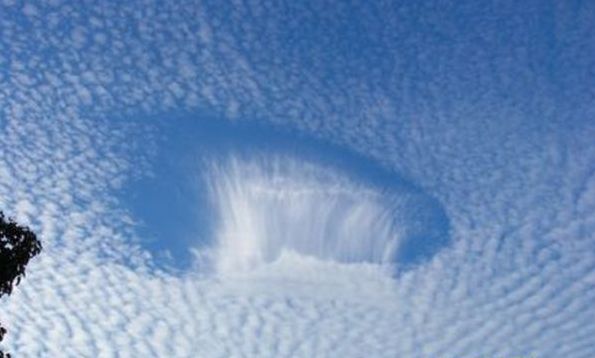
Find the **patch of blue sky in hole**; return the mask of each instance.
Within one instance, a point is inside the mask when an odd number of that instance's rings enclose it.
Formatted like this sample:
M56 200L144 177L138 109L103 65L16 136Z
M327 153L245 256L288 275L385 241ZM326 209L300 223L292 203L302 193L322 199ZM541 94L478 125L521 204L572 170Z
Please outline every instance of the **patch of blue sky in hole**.
M408 197L406 217L408 230L393 258L395 274L424 263L449 244L450 238L448 217L440 203L410 180L353 151L309 137L296 130L281 128L258 121L233 121L208 113L198 111L163 113L152 119L159 134L157 149L151 159L150 174L130 181L124 186L119 194L125 208L132 214L141 247L151 254L151 266L174 273L182 273L201 268L193 251L214 247L214 210L208 196L205 170L209 170L207 163L225 162L230 156L241 158L280 156L294 159L319 166L348 177L351 181L381 193L403 194Z

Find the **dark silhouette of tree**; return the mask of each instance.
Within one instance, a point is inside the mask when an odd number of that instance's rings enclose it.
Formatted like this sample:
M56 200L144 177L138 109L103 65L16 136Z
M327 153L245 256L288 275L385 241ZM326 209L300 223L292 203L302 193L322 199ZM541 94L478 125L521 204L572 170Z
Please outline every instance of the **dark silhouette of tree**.
M14 287L20 283L21 278L25 276L25 268L31 258L40 253L42 247L40 242L35 235L29 228L19 225L11 219L6 219L4 215L0 210L0 297L11 294ZM0 343L7 331L4 327L0 326ZM0 351L0 358L10 358L10 354Z

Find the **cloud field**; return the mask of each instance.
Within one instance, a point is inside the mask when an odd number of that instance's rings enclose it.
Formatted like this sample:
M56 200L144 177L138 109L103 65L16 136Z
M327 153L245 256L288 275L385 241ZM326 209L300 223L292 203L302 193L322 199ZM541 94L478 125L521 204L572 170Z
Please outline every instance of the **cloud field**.
M45 249L30 265L26 279L10 298L3 300L0 315L9 332L4 343L14 356L131 357L592 357L595 353L595 250L595 94L591 84L595 82L595 6L593 2L529 3L460 1L452 4L436 1L359 3L222 1L39 2L0 1L0 209L38 232ZM299 160L258 160L211 168L215 206L222 221L212 246L219 273L201 271L200 265L181 272L159 268L138 229L141 220L125 207L121 193L136 181L156 174L155 159L164 144L156 118L167 121L178 113L202 121L207 117L279 128L352 151L404 179L417 189L383 190L326 167ZM406 269L386 270L385 262L399 266L392 243L410 236L449 238ZM448 218L448 230L440 236L416 220L432 210L410 199L424 196ZM256 243L261 246L240 253L233 248ZM248 241L234 234L252 232ZM353 247L340 238L353 237ZM379 247L365 245L375 239Z

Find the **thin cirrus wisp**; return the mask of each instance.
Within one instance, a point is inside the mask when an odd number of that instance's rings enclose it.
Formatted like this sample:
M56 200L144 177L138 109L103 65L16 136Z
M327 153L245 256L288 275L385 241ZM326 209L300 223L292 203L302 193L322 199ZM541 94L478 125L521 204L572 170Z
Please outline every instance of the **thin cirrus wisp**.
M419 195L403 190L385 190L360 182L334 169L292 158L280 156L256 157L247 160L232 158L224 164L212 165L209 171L209 188L212 204L216 213L213 248L213 264L215 271L222 273L241 272L274 261L284 253L289 252L322 260L343 263L368 263L392 266L397 264L407 245L417 246L409 241L415 238L423 241L418 221L428 217L421 208ZM416 219L410 215L415 212L423 214Z

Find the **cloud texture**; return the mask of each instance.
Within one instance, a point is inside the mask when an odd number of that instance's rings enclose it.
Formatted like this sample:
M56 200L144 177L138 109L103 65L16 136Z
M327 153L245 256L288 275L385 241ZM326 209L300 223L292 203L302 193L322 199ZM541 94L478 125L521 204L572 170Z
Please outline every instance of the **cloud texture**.
M592 85L595 81L595 3L586 1L547 3L541 1L515 2L438 1L357 3L222 1L38 2L3 0L0 11L0 208L39 232L45 248L14 295L2 305L2 318L9 329L7 348L17 356L108 357L112 356L239 357L243 356L506 357L592 357L595 353L595 250L595 93ZM370 263L347 265L287 254L265 268L224 278L193 273L176 274L155 268L135 229L137 220L124 209L118 192L136 178L152 174L151 160L159 147L158 126L149 119L178 111L215 114L224 120L251 121L273 125L346 147L403 175L440 202L449 220L451 243L422 265L392 277Z

